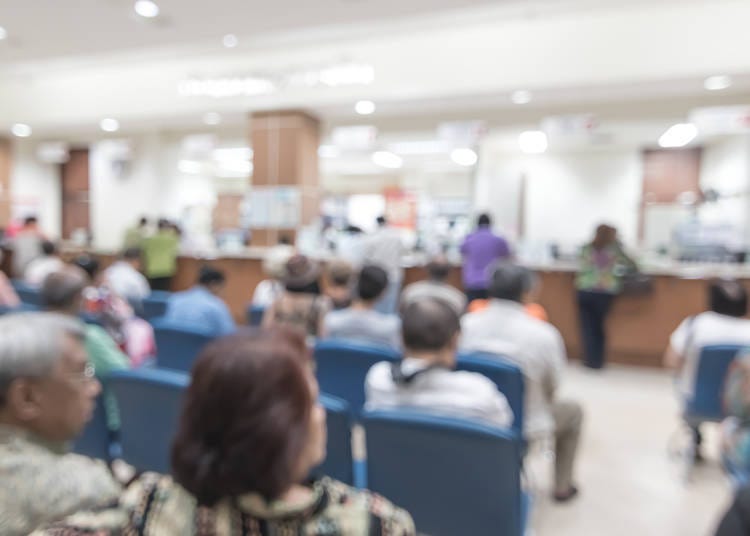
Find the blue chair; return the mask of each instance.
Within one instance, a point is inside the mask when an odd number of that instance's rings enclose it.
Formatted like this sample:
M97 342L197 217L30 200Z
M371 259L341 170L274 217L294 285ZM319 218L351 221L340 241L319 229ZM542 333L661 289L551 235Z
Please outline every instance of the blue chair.
M215 338L214 334L207 330L197 327L183 325L164 318L152 321L157 349L156 366L160 368L190 372L194 361L199 353L206 344Z
M514 414L513 428L523 434L524 410L524 374L518 366L506 360L501 356L485 353L460 353L457 358L457 370L476 372L485 376L495 383L499 391L504 394Z
M190 381L189 377L186 373L153 369L138 369L112 373L107 383L117 400L120 416L120 439L123 459L140 471L154 471L167 474L170 472L170 451L173 438L182 409L183 398Z
M39 307L43 306L40 289L30 285L21 280L13 279L11 283L20 300L25 304Z
M107 425L106 412L101 394L95 401L96 406L92 417L79 437L74 440L72 448L73 452L93 458L101 459L108 462L111 458L111 450L110 433Z
M743 350L744 346L732 345L710 345L702 348L700 352L692 398L685 401L684 418L690 425L696 425L702 422L721 422L726 416L723 406L722 397L725 379L730 365L739 351Z
M262 322L263 316L265 312L266 308L262 306L255 305L249 304L246 309L246 320L248 325L253 326L260 326Z
M150 295L143 299L140 305L139 312L141 317L148 321L165 315L168 307L168 304L171 293L166 291L153 291Z
M327 422L327 455L325 461L312 472L321 475L325 475L350 485L354 485L353 458L351 440L352 415L349 405L345 400L321 393L318 399L326 410Z
M433 536L482 535L522 536L522 495L520 482L522 441L517 433L470 421L400 410L363 412L362 419L366 434L368 488L388 498L411 513L420 532Z
M365 392L364 385L366 376L371 367L378 362L385 361L394 362L400 360L400 355L391 349L332 339L320 341L315 345L314 356L317 365L316 374L322 392L339 397L348 402L355 417L359 415L365 402Z
M25 303L22 303L16 307L0 306L0 315L15 313L40 311L38 306L33 305Z

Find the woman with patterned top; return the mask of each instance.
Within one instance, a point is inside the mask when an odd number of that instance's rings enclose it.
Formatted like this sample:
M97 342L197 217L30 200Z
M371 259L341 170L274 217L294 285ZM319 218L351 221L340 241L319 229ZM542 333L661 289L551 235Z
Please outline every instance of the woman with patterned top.
M172 477L145 474L126 491L121 503L130 516L129 534L144 536L173 536L189 534L197 536L253 536L291 534L308 535L414 535L412 517L383 498L369 492L357 490L328 478L308 482L308 475L325 457L325 411L317 401L318 390L309 353L302 335L285 327L264 331L246 331L219 339L208 345L196 363L172 451Z

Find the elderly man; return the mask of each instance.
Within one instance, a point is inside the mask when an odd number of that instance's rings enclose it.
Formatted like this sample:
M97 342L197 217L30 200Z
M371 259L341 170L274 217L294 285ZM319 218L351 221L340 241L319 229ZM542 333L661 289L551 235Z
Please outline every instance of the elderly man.
M569 500L578 493L572 481L573 468L583 415L580 405L574 402L555 400L555 393L567 360L562 338L557 329L550 324L534 318L528 314L521 303L525 290L530 287L531 272L525 268L508 262L501 261L491 267L489 287L490 304L485 310L467 315L462 320L461 350L485 352L504 356L522 369L525 378L526 410L524 435L530 440L554 436L556 447L555 487L554 498L561 502Z
M26 313L3 316L0 321L0 534L5 536L26 535L38 528L80 511L98 508L117 500L121 489L103 463L65 452L65 445L79 434L92 415L96 398L101 389L90 364L83 344L84 334L82 323L55 313Z

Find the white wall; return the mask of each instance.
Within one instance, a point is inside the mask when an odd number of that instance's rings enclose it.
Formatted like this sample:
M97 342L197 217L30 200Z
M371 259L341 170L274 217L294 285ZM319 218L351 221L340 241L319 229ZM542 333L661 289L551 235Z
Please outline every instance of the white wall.
M16 140L13 152L13 164L10 184L12 203L12 217L21 218L31 214L38 216L40 225L44 233L49 237L55 239L60 237L62 224L61 215L61 191L59 166L39 162L35 155L35 144L29 140Z
M500 153L483 155L484 162L477 178L475 189L477 211L487 209L492 213L497 227L515 238L518 232L517 225L521 183L521 177L526 176L525 211L525 241L529 243L555 242L564 248L574 248L590 238L597 223L607 222L617 227L625 243L632 246L636 244L638 224L638 205L641 193L641 161L639 152L635 149L581 153L530 155L526 156Z

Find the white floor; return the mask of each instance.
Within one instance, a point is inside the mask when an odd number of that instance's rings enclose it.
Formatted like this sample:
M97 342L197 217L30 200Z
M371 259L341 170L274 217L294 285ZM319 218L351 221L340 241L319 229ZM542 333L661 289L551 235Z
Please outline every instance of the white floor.
M708 461L694 470L690 483L681 476L682 463L668 456L668 445L678 429L678 410L670 375L662 371L612 366L601 372L588 371L573 364L567 373L561 395L582 402L586 416L576 472L581 495L569 504L557 505L548 499L551 463L538 455L530 465L537 490L532 518L532 536L633 536L661 536L665 535L712 536L718 519L728 504L731 493L729 484L718 463L716 429L709 426L706 432L706 450Z

